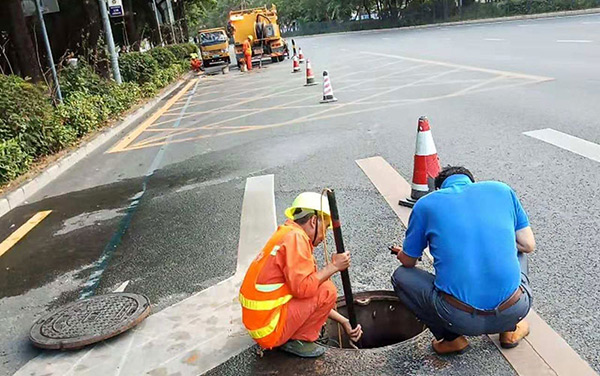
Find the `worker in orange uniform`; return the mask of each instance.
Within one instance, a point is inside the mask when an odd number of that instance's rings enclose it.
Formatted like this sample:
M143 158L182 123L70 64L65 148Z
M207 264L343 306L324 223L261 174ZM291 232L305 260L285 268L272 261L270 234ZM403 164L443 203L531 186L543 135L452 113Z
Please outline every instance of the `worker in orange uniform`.
M330 263L318 271L313 254L314 248L322 242L331 223L331 217L328 202L322 195L312 192L306 192L299 195L285 212L288 220L278 228L249 267L241 287L239 298L242 308L242 320L251 337L264 349L279 347L285 351L301 357L319 357L325 352L325 347L315 343L327 318L337 321L353 341L358 341L363 333L360 325L353 329L346 318L333 309L337 299L337 291L334 285L329 279L332 275L349 267L350 263L350 253L334 254Z
M248 38L243 42L243 47L242 47L244 55L244 57L247 67L248 70L252 70L252 46L253 36L248 34Z

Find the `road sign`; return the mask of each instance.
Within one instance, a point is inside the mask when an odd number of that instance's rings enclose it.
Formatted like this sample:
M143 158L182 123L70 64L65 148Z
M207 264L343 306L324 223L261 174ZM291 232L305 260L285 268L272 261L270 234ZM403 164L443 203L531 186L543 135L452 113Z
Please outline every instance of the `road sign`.
M123 9L122 0L108 0L108 5L109 15L112 17L122 17L124 14Z
M43 14L59 12L60 10L58 3L58 0L41 0L41 6ZM35 0L22 0L22 6L23 12L26 17L32 16L36 13Z

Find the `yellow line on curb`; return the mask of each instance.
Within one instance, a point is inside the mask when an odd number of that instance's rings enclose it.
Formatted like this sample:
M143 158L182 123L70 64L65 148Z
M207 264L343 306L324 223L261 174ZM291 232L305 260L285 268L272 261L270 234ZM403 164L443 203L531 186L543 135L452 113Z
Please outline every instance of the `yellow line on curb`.
M194 79L189 82L173 97L167 101L164 106L157 111L150 117L146 120L108 151L105 153L114 153L123 151L127 146L141 134L150 126L176 102L187 92L192 85L194 85L197 80L198 79Z
M8 251L18 242L24 237L36 226L48 216L53 210L48 210L46 211L41 211L37 213L33 216L24 224L15 231L0 244L0 256L1 256Z

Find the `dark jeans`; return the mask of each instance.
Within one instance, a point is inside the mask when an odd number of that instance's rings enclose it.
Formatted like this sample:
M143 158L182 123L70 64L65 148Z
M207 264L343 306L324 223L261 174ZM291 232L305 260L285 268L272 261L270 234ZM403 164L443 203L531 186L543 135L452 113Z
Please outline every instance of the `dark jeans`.
M473 336L498 333L515 330L516 324L524 318L530 310L532 301L528 275L528 262L526 254L519 253L518 257L521 267L521 284L525 291L517 302L509 308L500 312L496 309L494 315L480 315L468 313L456 308L448 303L434 285L435 275L417 268L406 268L402 266L396 269L392 277L392 283L396 293L402 302L428 327L436 339L453 340L461 335Z

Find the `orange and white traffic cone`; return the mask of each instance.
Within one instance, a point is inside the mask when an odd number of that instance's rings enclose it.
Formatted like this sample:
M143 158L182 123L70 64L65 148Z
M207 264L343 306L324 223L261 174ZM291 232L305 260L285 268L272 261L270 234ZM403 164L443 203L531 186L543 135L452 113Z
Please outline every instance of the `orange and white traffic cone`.
M300 63L304 63L305 61L304 54L303 56L302 50L300 47L298 50L298 55L299 61Z
M298 57L294 55L292 61L293 59L293 69L292 73L296 73L300 72L300 67L298 59Z
M334 96L332 87L328 71L324 71L323 74L323 98L320 103L326 103L335 102L338 100Z
M309 59L307 59L306 68L306 84L303 86L310 86L317 85L317 83L315 80L313 71Z
M434 190L434 181L440 171L440 164L427 117L421 116L418 122L418 131L416 141L416 149L414 157L414 165L411 189L411 195L407 199L398 201L401 206L413 207L417 200Z

